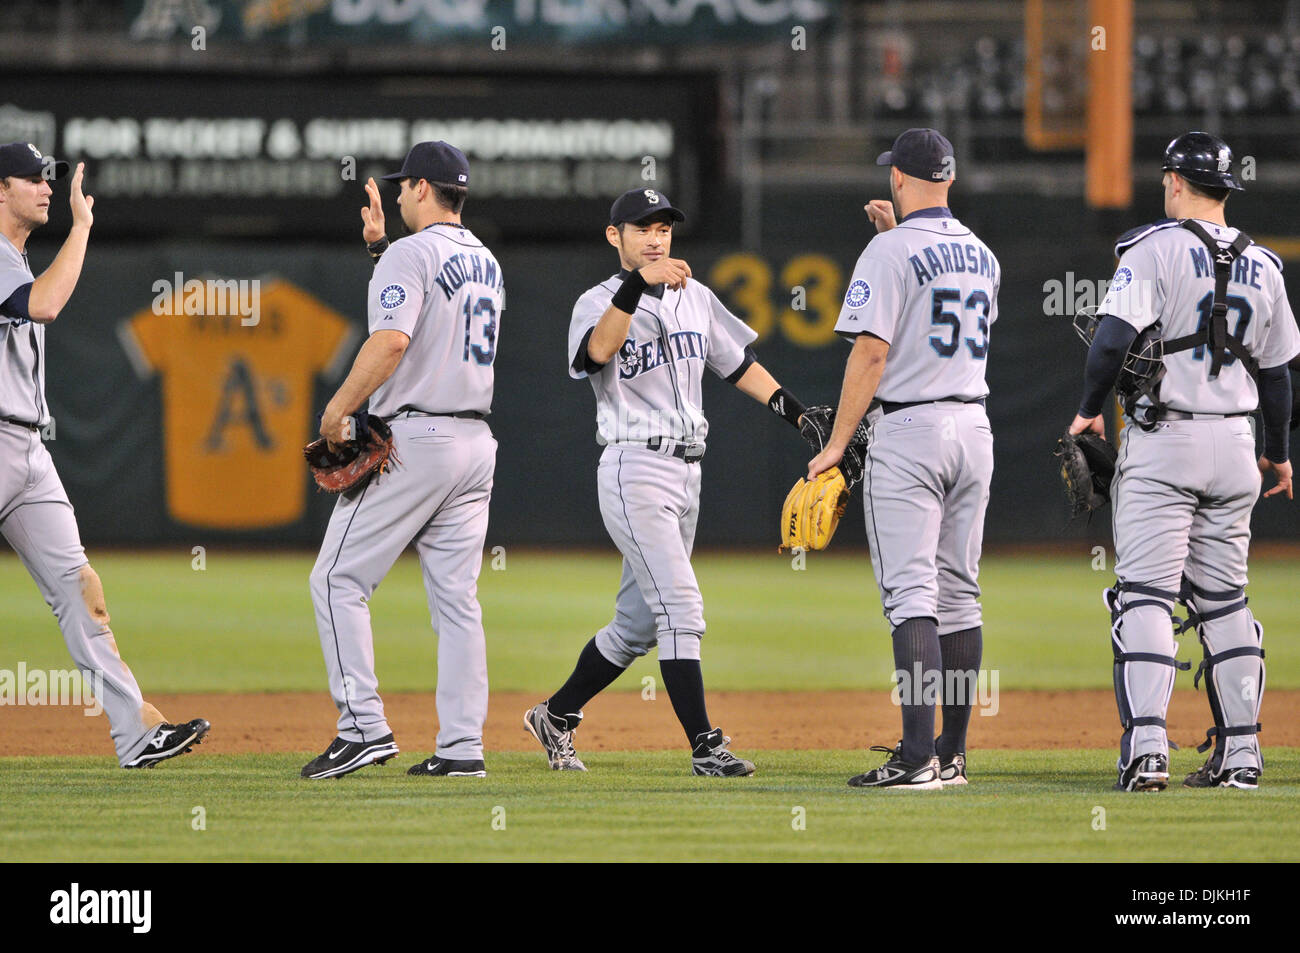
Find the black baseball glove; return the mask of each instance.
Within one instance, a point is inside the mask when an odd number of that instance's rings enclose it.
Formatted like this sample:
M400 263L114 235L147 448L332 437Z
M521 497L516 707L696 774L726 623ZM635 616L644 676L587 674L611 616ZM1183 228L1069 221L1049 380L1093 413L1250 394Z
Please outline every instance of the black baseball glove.
M801 434L815 453L821 453L830 439L837 410L829 405L817 405L806 408L802 415L799 427ZM862 480L865 467L865 455L869 438L868 429L864 420L859 422L839 465L841 471L850 490Z
M1100 508L1110 500L1110 489L1116 466L1117 450L1103 438L1091 431L1075 435L1067 433L1060 438L1054 455L1059 458L1061 475L1073 518Z

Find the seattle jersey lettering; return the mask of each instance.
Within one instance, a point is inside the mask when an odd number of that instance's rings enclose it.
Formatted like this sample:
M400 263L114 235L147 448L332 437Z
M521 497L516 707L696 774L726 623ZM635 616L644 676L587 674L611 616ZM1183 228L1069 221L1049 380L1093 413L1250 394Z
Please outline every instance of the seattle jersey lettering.
M671 362L672 358L664 346L664 338L641 342L630 338L625 341L619 352L619 379L627 380ZM707 352L707 339L700 331L679 331L667 336L677 360L703 360Z

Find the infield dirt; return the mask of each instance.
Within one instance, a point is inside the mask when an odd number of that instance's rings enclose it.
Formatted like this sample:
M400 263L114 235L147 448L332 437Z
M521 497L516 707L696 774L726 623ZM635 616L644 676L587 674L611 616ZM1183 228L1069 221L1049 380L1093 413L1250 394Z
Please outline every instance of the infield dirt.
M894 745L900 733L899 713L886 692L717 692L709 694L709 714L734 740L734 750L861 749L873 744ZM172 721L205 716L214 726L201 751L212 754L323 750L335 733L336 711L325 693L151 695L150 700ZM972 714L968 748L973 751L983 748L1022 749L1113 748L1120 734L1113 695L1105 691L1001 692L995 714ZM661 688L653 701L635 692L612 692L597 697L588 706L576 739L578 750L665 750L685 746L666 694ZM0 756L110 755L112 751L103 717L87 717L79 707L0 707ZM430 692L386 695L386 710L400 747L412 754L432 751L436 721L434 698ZM522 726L522 713L543 698L535 694L493 693L484 737L488 752L540 750ZM1264 697L1262 743L1268 746L1300 746L1300 691L1271 691ZM1171 738L1185 748L1198 745L1211 721L1204 694L1191 691L1174 692L1168 719Z

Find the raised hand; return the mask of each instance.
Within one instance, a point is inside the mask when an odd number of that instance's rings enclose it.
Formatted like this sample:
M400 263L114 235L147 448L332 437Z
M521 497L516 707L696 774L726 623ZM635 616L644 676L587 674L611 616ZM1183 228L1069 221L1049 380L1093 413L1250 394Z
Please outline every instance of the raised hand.
M89 229L93 224L93 208L94 200L92 196L84 195L82 189L84 173L84 162L78 162L71 181L70 194L70 203L74 226L81 226Z
M362 207L361 214L363 221L363 238L367 244L372 244L386 236L385 219L379 190L372 176L364 186L370 200L369 207Z

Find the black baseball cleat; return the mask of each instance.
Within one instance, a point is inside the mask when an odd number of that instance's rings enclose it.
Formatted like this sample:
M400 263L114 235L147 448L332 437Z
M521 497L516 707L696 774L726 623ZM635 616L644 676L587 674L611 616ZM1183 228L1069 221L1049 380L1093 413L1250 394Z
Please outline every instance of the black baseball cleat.
M868 787L902 791L919 791L942 790L944 784L938 757L934 756L927 760L913 764L903 761L900 756L902 745L901 741L893 748L873 745L869 750L887 753L889 757L882 766L849 779L848 786L864 788Z
M337 778L350 773L370 764L383 764L399 753L393 734L389 734L381 738L370 741L352 742L336 737L322 754L302 768L301 777L309 779Z
M153 736L144 749L137 757L122 766L127 769L142 768L151 768L160 762L189 752L193 746L201 743L211 726L207 720L199 718L182 724L176 725L165 723L158 725Z
M1119 778L1114 786L1115 790L1131 792L1156 792L1166 790L1169 778L1169 760L1167 755L1162 753L1149 753L1133 760L1127 768L1119 767Z
M1247 790L1254 790L1258 788L1261 772L1257 767L1242 767L1215 772L1212 764L1213 756L1196 771L1189 774L1184 779L1183 786L1195 788L1226 787Z
M692 753L692 773L696 776L727 777L745 777L753 775L756 766L751 762L737 757L726 748L731 739L725 736L720 728L715 728L710 731L697 735Z
M486 777L485 762L481 760L458 760L444 759L435 755L409 768L407 774L413 776L420 776L471 777L482 778Z
M966 773L966 760L963 752L954 753L949 759L940 758L940 778L944 786L968 784Z
M587 771L585 765L576 754L573 741L573 733L582 721L582 712L565 715L551 715L547 702L543 702L524 713L524 727L543 747L546 752L551 769L559 771Z

